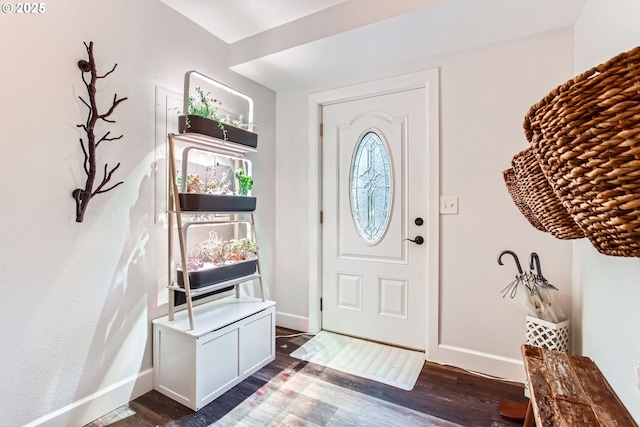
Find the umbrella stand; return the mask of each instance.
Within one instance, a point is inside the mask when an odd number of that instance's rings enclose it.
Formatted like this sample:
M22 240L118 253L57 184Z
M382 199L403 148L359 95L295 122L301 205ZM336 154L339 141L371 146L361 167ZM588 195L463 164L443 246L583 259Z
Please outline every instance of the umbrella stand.
M517 273L514 280L501 291L504 299L507 295L526 312L526 323L527 327L526 338L528 344L554 350L567 352L569 348L569 329L570 323L556 298L557 288L550 283L543 275L538 254L533 251L529 256L529 272L524 272L517 256L513 251L505 250L498 255L498 264L503 266L502 257L508 255L512 256L516 265ZM527 405L519 402L500 402L500 413L502 417L509 420L523 422L526 416Z
M530 289L528 284L531 278L529 273L523 272L520 262L517 256L513 251L505 250L500 253L498 257L498 264L503 266L502 257L507 254L512 256L515 262L517 270L517 274L514 280L502 290L503 298L509 295L511 299L515 300L528 312L528 301L527 295L530 294ZM528 403L511 401L502 401L498 403L501 417L508 420L518 422L524 422L527 413ZM518 294L525 297L524 301L517 300ZM524 288L518 292L520 287Z

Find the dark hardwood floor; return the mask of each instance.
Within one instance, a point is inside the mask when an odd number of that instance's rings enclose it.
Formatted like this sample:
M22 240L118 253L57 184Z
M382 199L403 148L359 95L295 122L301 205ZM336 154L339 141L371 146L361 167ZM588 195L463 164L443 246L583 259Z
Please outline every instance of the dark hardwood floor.
M276 339L277 359L196 413L153 390L148 393L89 424L88 427L167 426L177 427L230 426L443 426L513 427L521 424L500 418L499 402L504 400L526 402L522 385L511 384L471 374L463 370L427 362L423 368L416 385L412 391L406 391L292 358L288 355L312 337L304 335ZM296 331L277 328L276 335L293 335Z

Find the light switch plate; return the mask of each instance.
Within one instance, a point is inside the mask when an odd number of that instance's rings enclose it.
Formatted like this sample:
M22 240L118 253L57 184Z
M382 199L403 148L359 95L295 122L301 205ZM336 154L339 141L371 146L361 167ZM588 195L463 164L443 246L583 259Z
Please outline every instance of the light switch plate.
M454 215L458 215L458 196L440 196L440 214Z

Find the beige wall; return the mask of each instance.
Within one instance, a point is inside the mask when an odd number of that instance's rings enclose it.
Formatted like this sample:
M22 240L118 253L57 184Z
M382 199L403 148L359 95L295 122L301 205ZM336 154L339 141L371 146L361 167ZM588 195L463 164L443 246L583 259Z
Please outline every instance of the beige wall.
M593 358L636 421L640 423L640 391L638 387L634 367L640 366L640 260L636 258L613 257L600 254L585 239L574 245L574 305L578 308L573 319L579 332L575 336L576 351ZM640 3L636 0L615 0L604 2L596 0L588 0L575 26L575 75L579 74L619 54L640 45Z

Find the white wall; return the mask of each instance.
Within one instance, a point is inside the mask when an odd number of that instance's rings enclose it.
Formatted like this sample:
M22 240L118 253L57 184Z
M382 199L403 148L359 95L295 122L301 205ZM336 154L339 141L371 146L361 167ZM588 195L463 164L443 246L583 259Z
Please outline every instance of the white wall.
M82 425L151 388L151 351L150 320L165 313L167 307L157 305L164 292L166 269L166 229L153 223L154 181L155 85L181 92L184 72L194 68L254 97L261 150L254 165L255 191L259 200L258 231L267 260L263 264L267 287L273 287L274 203L274 154L275 93L227 70L226 45L157 1L95 0L62 0L46 3L47 11L40 16L3 14L0 29L0 50L4 57L0 73L0 109L3 149L0 171L0 191L4 198L0 236L0 268L4 298L0 312L2 359L0 379L4 393L0 409L3 426L19 426L49 415L59 425ZM124 134L123 140L103 144L98 151L99 162L122 163L114 178L124 180L124 185L91 200L83 223L75 223L73 189L84 184L77 124L85 120L86 109L76 97L86 94L76 62L87 57L82 41L95 42L95 57L100 71L106 72L117 62L116 72L98 83L101 108L109 107L113 93L130 98L118 107L113 117L118 123L100 128ZM89 405L113 388L121 394L96 406Z
M429 354L430 358L501 376L524 378L519 346L524 342L525 316L499 293L513 278L516 268L511 264L501 268L496 261L498 253L504 249L513 249L525 259L531 251L539 252L546 277L561 289L561 299L566 311L570 313L571 269L571 244L537 231L526 222L509 198L502 177L502 171L509 167L512 156L527 145L521 125L528 108L547 94L551 88L571 77L573 69L573 33L567 29L437 58L423 64L422 70L439 66L441 81L441 194L460 196L460 215L441 217L440 336L437 354ZM308 327L309 261L307 227L309 215L316 215L308 210L308 95L358 82L334 81L321 86L277 94L277 135L276 275L279 324L301 329ZM413 69L398 69L396 75L417 71Z
M633 367L640 365L640 311L637 306L640 299L640 261L636 258L612 257L600 254L585 240L574 245L574 292L575 304L581 308L575 312L575 323L579 323L582 331L577 350L594 360L636 421L640 423L640 396ZM588 0L575 26L575 75L579 74L621 53L640 45L640 3L636 0L613 0L605 2L594 0Z

